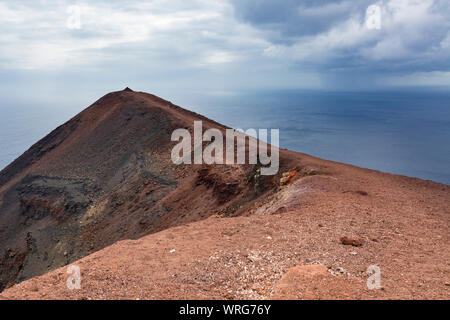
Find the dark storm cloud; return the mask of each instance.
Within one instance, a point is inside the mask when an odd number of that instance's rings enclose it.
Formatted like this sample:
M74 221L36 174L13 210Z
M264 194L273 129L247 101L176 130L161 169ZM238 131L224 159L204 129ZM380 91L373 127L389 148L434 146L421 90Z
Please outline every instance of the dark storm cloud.
M282 42L289 41L291 37L306 35L312 35L326 31L338 23L344 21L351 14L365 9L371 3L365 0L341 1L319 0L288 0L284 1L270 0L254 0L246 1L232 0L235 10L236 17L241 21L248 23L260 28L279 32L279 39L274 39Z
M266 0L256 0L246 1L232 0L235 10L235 14L238 19L262 31L272 44L265 52L269 57L290 60L305 68L343 72L357 70L367 73L367 77L375 73L388 75L407 72L448 71L450 58L450 2L442 0L395 0L375 1L359 0L326 1L290 0L286 1ZM377 5L381 13L381 28L377 30L368 30L365 25L366 9L373 4Z

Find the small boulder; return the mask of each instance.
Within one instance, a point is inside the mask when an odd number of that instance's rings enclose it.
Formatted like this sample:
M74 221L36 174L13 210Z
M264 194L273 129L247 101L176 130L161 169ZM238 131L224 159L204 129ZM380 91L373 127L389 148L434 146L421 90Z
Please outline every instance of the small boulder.
M364 240L361 238L359 238L355 239L346 237L342 237L340 240L340 242L344 245L350 245L355 247L359 247L363 245L364 244Z
M280 180L280 184L281 186L285 186L291 184L295 179L297 175L297 171L295 170L291 170L293 171L286 172L282 174L282 178Z

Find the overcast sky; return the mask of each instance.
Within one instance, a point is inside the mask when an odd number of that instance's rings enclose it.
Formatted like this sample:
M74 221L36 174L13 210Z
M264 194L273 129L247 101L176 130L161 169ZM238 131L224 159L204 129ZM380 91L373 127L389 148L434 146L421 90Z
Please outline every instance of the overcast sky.
M41 0L19 1L0 1L0 93L5 100L21 97L25 91L32 97L51 100L54 95L70 95L75 100L81 93L98 97L102 93L120 89L127 85L135 89L153 92L168 97L184 92L200 92L216 95L227 95L236 91L260 89L304 88L346 90L412 86L450 86L450 0L391 0L377 1L355 0L332 1L320 0L159 0L151 1L125 0L109 1L103 0L89 1ZM367 25L367 17L374 19L374 11L366 12L369 5L375 5L380 14L380 25Z

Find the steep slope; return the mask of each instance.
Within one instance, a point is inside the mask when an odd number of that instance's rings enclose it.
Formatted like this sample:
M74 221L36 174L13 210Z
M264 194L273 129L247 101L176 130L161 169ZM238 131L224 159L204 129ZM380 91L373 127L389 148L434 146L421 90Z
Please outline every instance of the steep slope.
M46 272L81 258L119 240L131 239L172 226L199 220L214 214L239 215L256 199L275 190L278 177L260 177L257 182L254 177L258 168L253 165L228 166L174 165L170 158L170 151L175 142L170 141L173 130L187 127L192 133L194 120L202 120L204 129L214 127L223 131L225 127L201 116L183 109L153 95L127 90L107 94L85 110L38 142L0 173L0 290L17 282ZM290 166L290 159L282 160L282 166Z

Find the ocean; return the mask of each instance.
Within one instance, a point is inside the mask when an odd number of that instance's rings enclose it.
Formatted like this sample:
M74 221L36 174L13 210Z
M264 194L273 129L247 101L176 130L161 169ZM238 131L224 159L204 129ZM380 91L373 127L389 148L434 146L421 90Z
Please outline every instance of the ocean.
M322 158L382 171L410 176L450 184L450 92L422 91L333 92L297 90L281 90L277 91L251 92L245 94L235 93L225 93L217 95L195 94L180 96L173 100L167 96L162 97L233 128L280 129L280 147L290 149ZM39 105L35 103L31 106L25 103L18 105L10 102L0 108L0 169L19 156L35 142L82 109L78 106Z
M194 110L231 127L244 129L253 128L278 128L280 132L280 147L335 161L347 163L362 167L450 184L450 93L402 91L398 92L390 91L362 93L348 92L294 91L278 91L217 98L204 105L198 107Z

